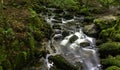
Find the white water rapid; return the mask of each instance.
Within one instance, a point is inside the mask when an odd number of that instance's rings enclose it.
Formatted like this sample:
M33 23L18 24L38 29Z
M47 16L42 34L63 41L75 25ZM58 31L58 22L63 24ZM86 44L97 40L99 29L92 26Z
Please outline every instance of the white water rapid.
M84 20L84 17L83 16L79 16L69 15L68 13L64 13L64 11L62 12L57 13L53 13L56 9L49 8L49 11L51 11L51 13L49 12L50 15L46 14L40 14L45 17L45 19L51 26L54 30L54 34L50 41L49 42L49 43L46 49L51 53L47 54L46 58L46 62L48 69L49 70L50 70L50 69L54 64L53 62L49 62L49 56L54 56L58 54L62 55L65 59L69 61L70 63L75 64L75 62L80 62L82 64L82 68L84 68L81 70L100 70L100 63L97 53L97 51L95 43L95 39L91 37L90 37L83 33L82 28L79 24L81 23L79 22ZM86 42L89 45L85 45ZM64 16L67 15L67 18ZM64 35L65 34L67 35ZM86 46L83 46L84 45Z

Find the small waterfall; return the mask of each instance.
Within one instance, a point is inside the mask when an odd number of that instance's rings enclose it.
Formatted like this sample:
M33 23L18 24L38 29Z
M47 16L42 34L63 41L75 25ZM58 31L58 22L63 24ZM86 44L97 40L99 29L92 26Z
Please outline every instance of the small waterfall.
M49 50L50 53L46 55L46 61L45 59L48 69L48 70L52 67L54 63L53 62L49 62L48 58L51 56L54 56L58 54L62 55L63 57L71 63L74 64L77 62L78 62L82 63L83 69L81 70L100 70L100 63L97 53L97 51L95 43L95 39L91 37L90 37L83 33L82 29L83 28L78 25L81 23L79 22L84 20L84 17L82 16L80 17L72 15L69 15L67 12L68 18L70 17L68 16L72 16L74 18L69 19L68 19L64 18L64 15L66 15L66 10L64 14L64 12L62 12L62 16L61 13L52 13L57 9L49 9L47 10L52 10L51 14L53 15L49 15L45 14L46 15L41 14L45 17L45 19L51 26L54 30L54 34L50 41L49 41L48 45L46 49ZM81 45L83 43L87 43L90 44L86 46ZM66 31L69 33L65 36L64 37L64 32ZM55 17L57 16L60 15L60 17L57 17L57 20ZM59 22L54 22L57 21ZM73 23L75 24L70 24Z

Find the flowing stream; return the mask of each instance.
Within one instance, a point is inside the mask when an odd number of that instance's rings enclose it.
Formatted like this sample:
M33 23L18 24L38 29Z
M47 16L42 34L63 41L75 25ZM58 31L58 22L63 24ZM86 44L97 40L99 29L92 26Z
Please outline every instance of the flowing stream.
M100 70L100 62L98 57L97 50L95 43L95 39L91 37L90 37L83 33L82 28L80 25L83 24L80 22L83 22L84 18L84 16L78 15L74 16L76 15L68 14L70 13L62 10L61 10L53 8L48 8L48 12L44 12L40 14L40 16L44 17L46 21L46 22L50 24L54 31L54 33L50 40L46 49L51 53L47 54L46 59L46 63L48 70L52 67L54 63L53 62L49 62L49 56L54 56L58 54L62 55L64 58L74 65L76 62L80 62L82 64L82 68L84 68L81 70Z

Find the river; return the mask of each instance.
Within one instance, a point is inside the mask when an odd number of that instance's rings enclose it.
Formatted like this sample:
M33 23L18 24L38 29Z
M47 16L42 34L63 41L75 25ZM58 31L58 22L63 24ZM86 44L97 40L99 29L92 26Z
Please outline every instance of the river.
M52 35L50 42L49 40L48 45L46 48L51 53L47 54L47 55L45 60L47 68L49 69L47 70L51 70L50 69L54 64L54 62L49 62L49 59L48 59L50 56L61 55L68 61L72 64L75 65L76 62L80 62L82 64L82 68L84 68L81 70L101 70L100 68L101 64L100 66L100 61L98 55L97 49L95 43L96 45L96 41L95 38L90 37L83 33L83 27L81 25L84 21L84 16L80 15L76 15L70 14L70 13L66 11L53 8L47 8L47 10L49 11L40 13L40 17L41 15L49 25L50 24L54 31L53 37Z

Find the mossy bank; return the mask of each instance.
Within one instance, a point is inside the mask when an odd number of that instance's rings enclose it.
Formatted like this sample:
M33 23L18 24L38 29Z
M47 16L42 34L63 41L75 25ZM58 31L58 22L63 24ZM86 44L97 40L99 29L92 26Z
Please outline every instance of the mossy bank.
M33 10L32 5L34 5L31 1L23 0L5 0L0 4L1 6L0 15L1 15L0 18L0 70L21 70L25 68L23 67L31 66L35 64L35 60L39 59L42 55L43 56L44 51L42 50L43 46L42 44L44 40L45 41L49 40L52 33L52 30L49 24L48 24L41 18L39 16L36 12L36 11Z

